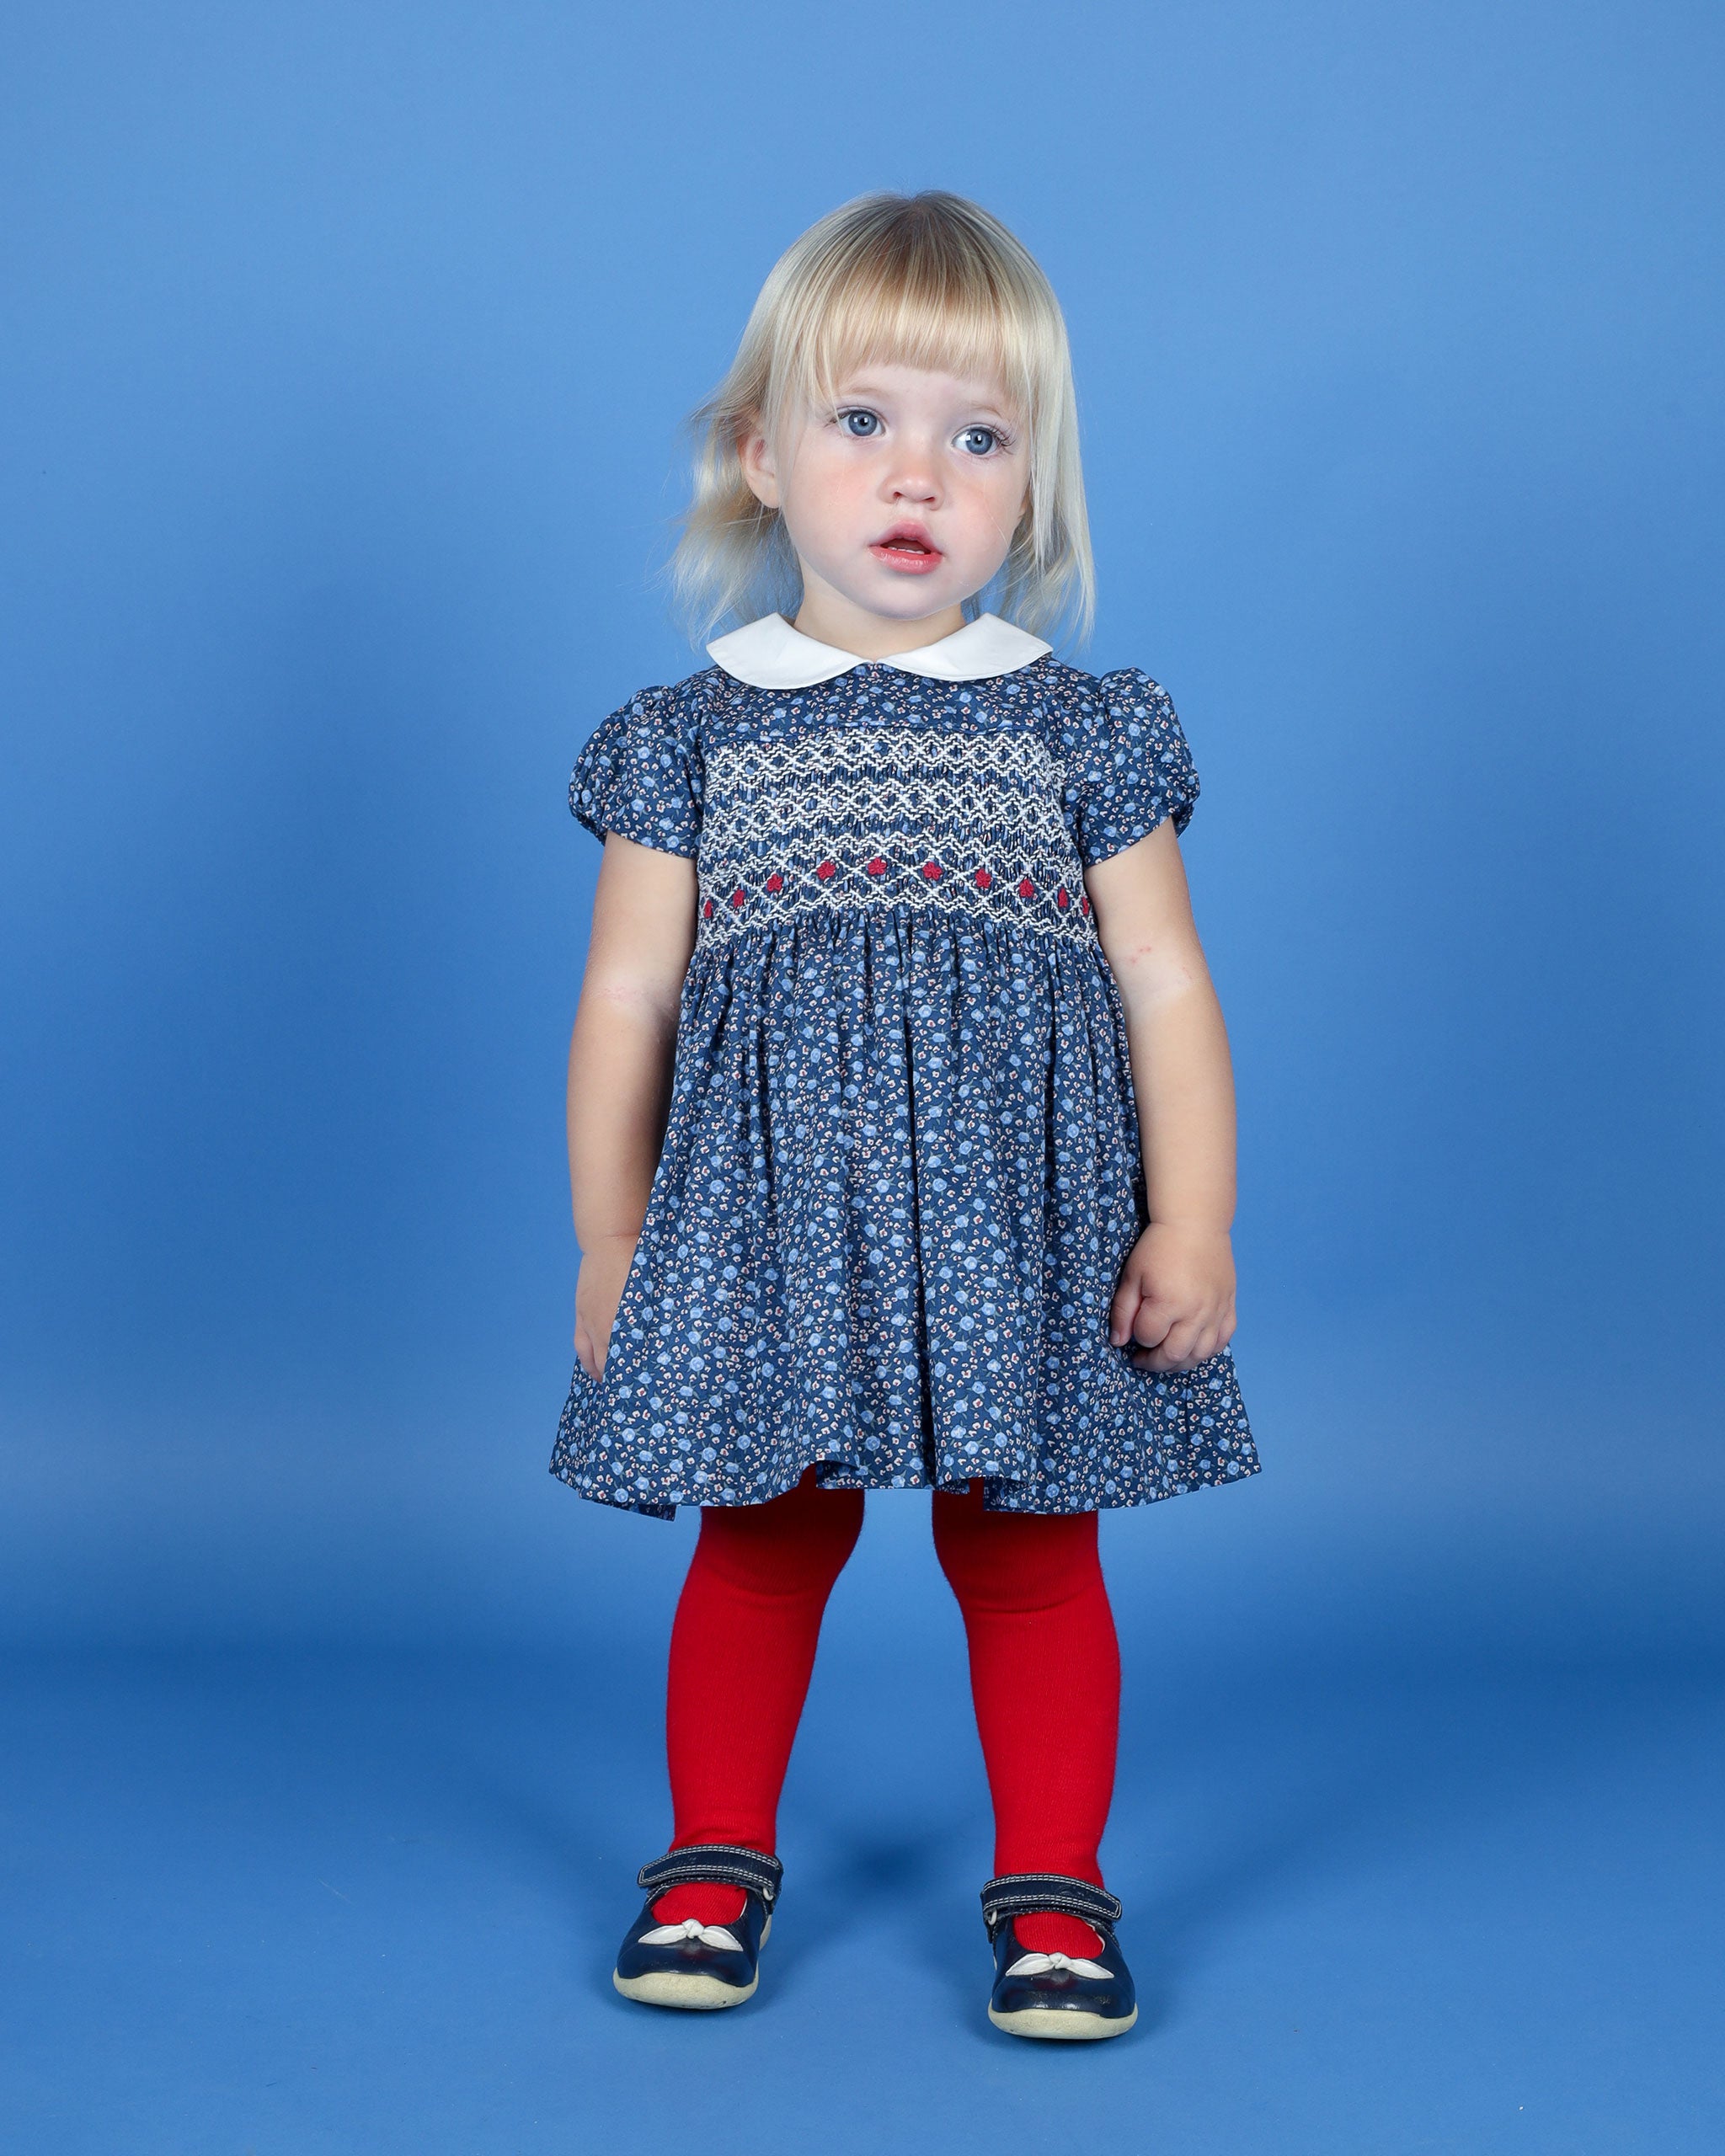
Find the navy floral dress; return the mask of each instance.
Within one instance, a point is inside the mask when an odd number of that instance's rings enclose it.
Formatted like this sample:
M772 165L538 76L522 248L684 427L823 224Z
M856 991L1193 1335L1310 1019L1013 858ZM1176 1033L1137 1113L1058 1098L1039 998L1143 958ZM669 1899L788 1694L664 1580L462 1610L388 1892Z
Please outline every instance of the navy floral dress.
M1183 830L1199 789L1185 740L1166 692L1136 669L1093 677L1047 656L996 678L951 682L871 662L805 689L761 689L713 667L672 686L645 690L597 728L574 766L569 803L582 825L695 860L697 939L681 995L670 1117L600 1381L577 1364L551 1468L584 1497L669 1519L679 1504L747 1505L787 1492L810 1465L825 1487L962 1487L980 1476L989 1508L1055 1514L1140 1503L1252 1474L1258 1462L1228 1352L1181 1374L1137 1371L1106 1329L1121 1265L1148 1219L1124 1010L1092 919L1082 871L1172 819Z

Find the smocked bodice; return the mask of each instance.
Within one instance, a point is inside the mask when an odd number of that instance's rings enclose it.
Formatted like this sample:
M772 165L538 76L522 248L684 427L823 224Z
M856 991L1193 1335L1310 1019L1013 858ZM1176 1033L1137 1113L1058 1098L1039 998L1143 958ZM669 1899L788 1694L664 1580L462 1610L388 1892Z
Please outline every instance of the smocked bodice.
M1062 812L1065 766L1034 731L873 721L866 711L854 716L815 712L809 721L716 741L705 756L697 943L709 945L815 909L895 908L989 916L1052 936L1096 942L1081 864Z

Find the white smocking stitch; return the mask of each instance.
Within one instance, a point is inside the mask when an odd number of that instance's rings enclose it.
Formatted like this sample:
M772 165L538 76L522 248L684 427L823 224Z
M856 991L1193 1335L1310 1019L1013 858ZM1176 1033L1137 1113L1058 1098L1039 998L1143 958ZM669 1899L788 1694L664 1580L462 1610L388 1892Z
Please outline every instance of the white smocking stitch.
M817 909L907 906L1008 919L1041 933L1094 942L1080 861L1060 808L1065 769L1035 734L1012 732L960 733L911 727L825 728L784 739L724 744L708 755L699 867L700 941L709 942Z

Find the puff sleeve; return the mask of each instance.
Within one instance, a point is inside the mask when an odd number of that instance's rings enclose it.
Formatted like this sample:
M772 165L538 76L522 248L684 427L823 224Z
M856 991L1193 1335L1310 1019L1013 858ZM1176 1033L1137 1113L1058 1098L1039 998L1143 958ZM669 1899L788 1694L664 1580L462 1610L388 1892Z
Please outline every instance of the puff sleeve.
M603 721L580 750L568 789L570 810L584 828L601 840L613 831L645 846L688 857L697 856L702 818L702 771L698 744L683 698L672 688L648 688Z
M1167 692L1140 670L1128 667L1100 677L1087 711L1072 792L1074 835L1084 867L1119 852L1172 817L1177 835L1187 829L1199 792L1199 782L1185 737Z

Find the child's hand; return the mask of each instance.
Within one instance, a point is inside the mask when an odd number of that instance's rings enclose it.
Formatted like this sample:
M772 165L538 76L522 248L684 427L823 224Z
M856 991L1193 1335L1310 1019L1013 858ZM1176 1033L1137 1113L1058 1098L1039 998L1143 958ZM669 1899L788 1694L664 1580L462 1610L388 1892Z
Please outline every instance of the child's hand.
M575 1299L574 1345L579 1363L595 1381L601 1379L615 1316L638 1237L617 1235L601 1239L583 1253L578 1273Z
M1153 1371L1187 1370L1219 1352L1234 1335L1236 1273L1228 1232L1170 1223L1151 1223L1126 1257L1111 1307L1109 1337L1114 1346L1135 1343L1129 1359L1135 1369Z

